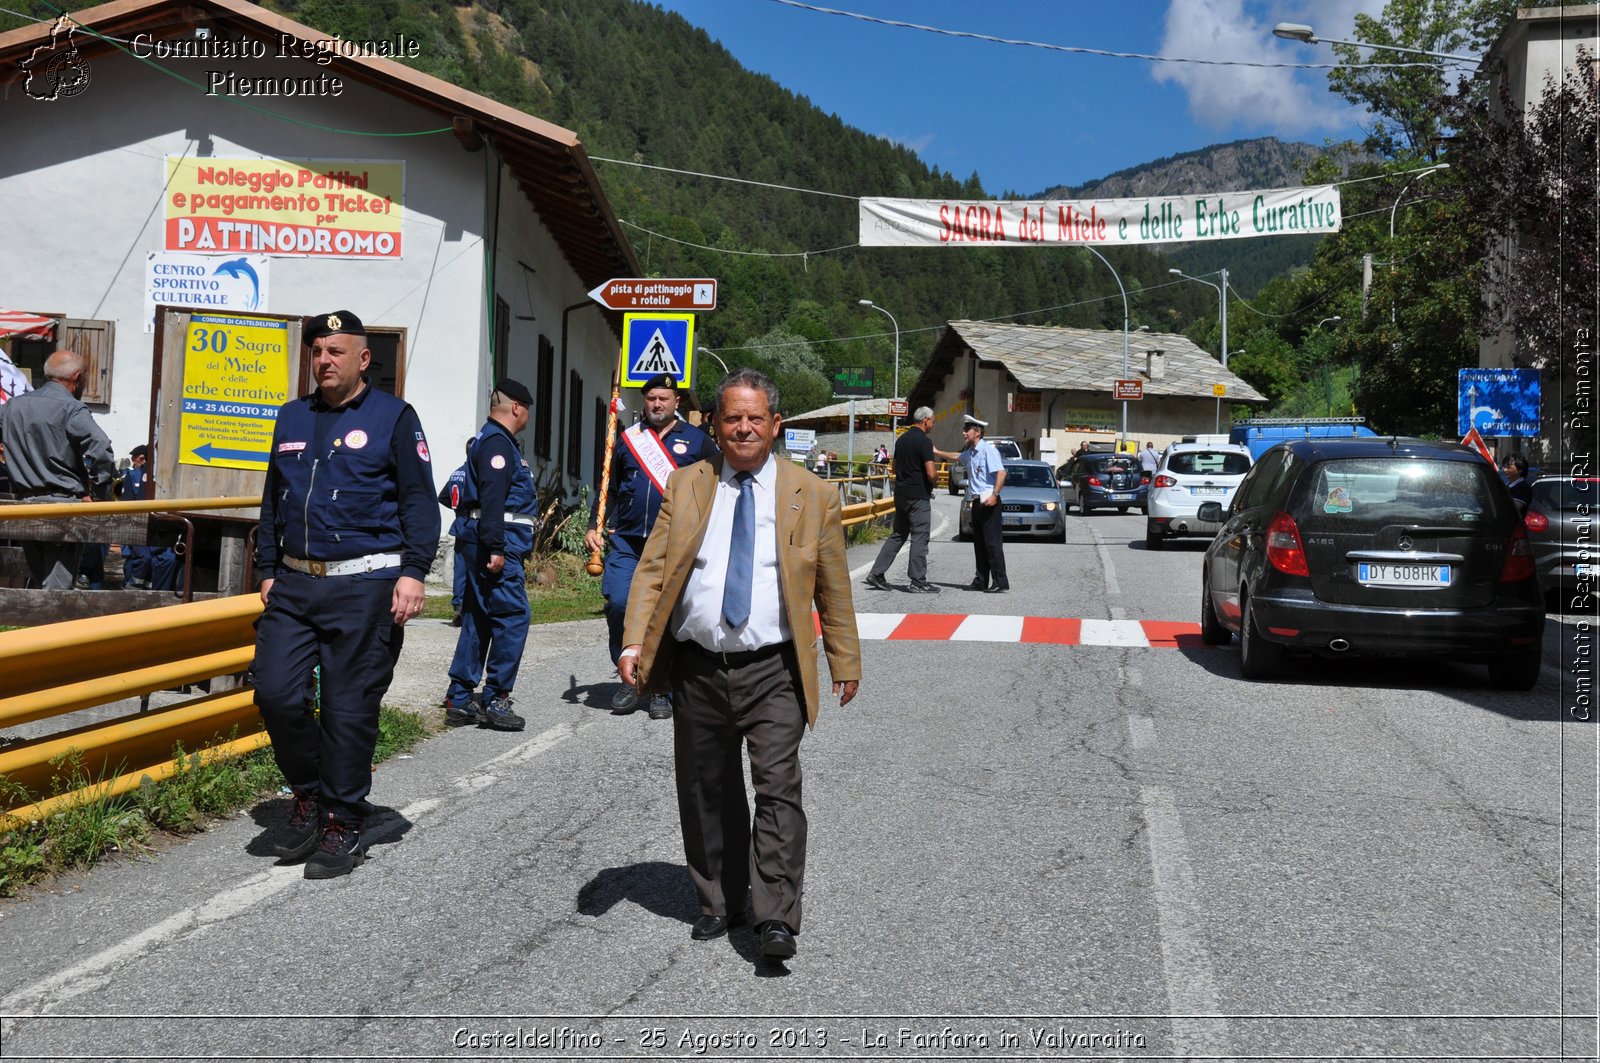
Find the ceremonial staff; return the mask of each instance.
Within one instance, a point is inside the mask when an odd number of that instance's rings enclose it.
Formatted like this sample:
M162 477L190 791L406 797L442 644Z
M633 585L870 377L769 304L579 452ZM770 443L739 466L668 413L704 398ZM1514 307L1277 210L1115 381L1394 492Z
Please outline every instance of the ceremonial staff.
M612 393L608 411L606 442L600 479L595 528L603 538L606 518L606 510L620 406L620 381L618 373L614 373ZM589 575L598 577L603 573L604 567L601 550L594 550L585 567Z

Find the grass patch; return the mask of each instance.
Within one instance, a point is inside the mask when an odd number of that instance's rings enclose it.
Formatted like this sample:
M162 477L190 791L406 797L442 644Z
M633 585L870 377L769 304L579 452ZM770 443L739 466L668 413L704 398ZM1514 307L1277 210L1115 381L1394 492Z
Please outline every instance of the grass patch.
M586 559L566 552L559 552L530 560L527 569L527 589L530 605L530 621L533 625L600 618L603 614L604 600L600 588L600 578L588 575L585 569ZM424 618L449 620L452 612L447 595L428 596L421 614Z
M28 885L59 872L89 867L109 853L145 849L156 834L181 835L201 830L208 821L245 809L285 785L269 747L236 757L213 755L209 749L187 752L179 745L173 751L179 770L162 781L144 779L138 787L120 796L108 796L109 775L91 779L77 750L56 759L50 795L31 795L0 775L0 797L7 807L19 807L44 797L86 790L85 797L45 820L0 832L0 896L9 896ZM421 715L385 707L380 710L379 736L374 758L378 763L416 746L432 732Z

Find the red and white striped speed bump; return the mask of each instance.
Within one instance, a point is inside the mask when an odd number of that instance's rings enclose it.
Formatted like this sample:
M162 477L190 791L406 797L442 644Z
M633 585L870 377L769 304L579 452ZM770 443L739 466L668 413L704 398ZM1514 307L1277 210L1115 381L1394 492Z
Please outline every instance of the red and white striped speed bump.
M1199 623L1156 620L1116 620L985 615L893 613L857 613L857 631L861 640L918 641L955 641L1112 646L1136 648L1201 648Z

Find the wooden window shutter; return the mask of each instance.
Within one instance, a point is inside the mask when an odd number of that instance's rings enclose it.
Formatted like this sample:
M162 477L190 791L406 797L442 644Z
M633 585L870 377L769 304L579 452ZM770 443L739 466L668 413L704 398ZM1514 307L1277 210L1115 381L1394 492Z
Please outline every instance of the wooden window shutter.
M87 404L110 405L115 335L115 322L107 320L64 318L58 332L57 349L73 350L83 356L85 363L84 390L81 401Z

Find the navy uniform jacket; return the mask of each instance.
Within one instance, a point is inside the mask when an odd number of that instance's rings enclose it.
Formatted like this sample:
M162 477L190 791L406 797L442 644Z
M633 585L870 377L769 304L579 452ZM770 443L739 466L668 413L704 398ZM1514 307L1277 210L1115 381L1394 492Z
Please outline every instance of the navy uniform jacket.
M432 478L429 450L416 411L400 399L367 385L354 399L339 408L326 405L318 390L286 404L279 409L263 494L257 538L256 567L262 578L276 577L280 555L323 561L347 560L376 553L401 553L402 565L365 574L366 578L393 579L402 575L424 580L433 562L440 538L440 519Z
M474 510L481 512L477 518L467 518L475 523L475 536L481 559L494 554L526 557L531 554L534 528L529 524L506 522L506 513L536 517L537 499L536 490L528 464L523 458L514 438L504 426L491 419L484 425L470 447L457 508L458 520ZM469 524L462 529L471 537L474 531Z
M636 459L619 432L614 444L612 466L608 491L607 516L615 534L642 537L649 536L663 497ZM703 431L679 417L660 440L678 469L718 453L715 445ZM589 527L595 528L598 505L598 497L591 511Z

